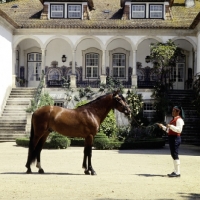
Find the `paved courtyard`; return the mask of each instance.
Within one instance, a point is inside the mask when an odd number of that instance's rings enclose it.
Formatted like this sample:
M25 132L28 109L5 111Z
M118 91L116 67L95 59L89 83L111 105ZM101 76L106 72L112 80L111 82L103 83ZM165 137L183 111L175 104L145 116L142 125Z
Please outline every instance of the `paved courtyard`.
M187 200L200 199L200 147L195 146L181 145L180 151L181 169L181 178L168 178L166 174L172 172L172 159L170 158L168 145L161 149L149 150L110 150L106 151L102 150L93 150L92 160L94 168L98 176L84 175L82 167L83 151L83 147L71 147L65 150L43 150L41 158L42 160L42 166L46 173L42 175L38 174L35 165L32 166L33 174L26 174L25 162L26 163L28 149L16 146L14 142L0 143L0 200L9 200L13 199L22 200L63 200L61 199L72 200L76 199L79 200L122 200L153 199L157 200L182 199Z

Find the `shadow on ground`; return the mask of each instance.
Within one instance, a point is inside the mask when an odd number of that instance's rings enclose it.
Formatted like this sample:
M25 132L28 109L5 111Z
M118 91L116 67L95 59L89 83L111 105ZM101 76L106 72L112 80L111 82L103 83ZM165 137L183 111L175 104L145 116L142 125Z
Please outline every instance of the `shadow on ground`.
M167 143L163 148L157 149L141 149L125 150L119 150L118 153L123 154L143 154L166 155L170 155L169 145ZM191 145L181 144L179 151L179 154L182 155L196 156L200 156L200 146Z

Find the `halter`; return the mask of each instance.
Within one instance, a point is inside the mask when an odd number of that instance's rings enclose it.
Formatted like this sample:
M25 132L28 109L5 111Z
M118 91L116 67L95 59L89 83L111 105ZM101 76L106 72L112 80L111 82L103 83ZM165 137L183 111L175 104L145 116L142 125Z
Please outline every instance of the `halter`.
M124 102L120 96L118 95L117 95L113 97L115 98L114 99L121 105L124 110L129 110L129 107L125 105L120 101L123 101ZM117 98L120 97L120 99Z

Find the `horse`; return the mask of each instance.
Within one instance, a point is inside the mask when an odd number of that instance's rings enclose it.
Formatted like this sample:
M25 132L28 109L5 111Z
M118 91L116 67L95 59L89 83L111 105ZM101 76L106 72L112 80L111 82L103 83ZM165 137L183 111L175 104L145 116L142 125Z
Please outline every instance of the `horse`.
M43 174L44 172L43 168L41 167L40 156L43 146L48 136L51 131L55 131L65 136L72 137L80 137L85 139L84 150L84 154L82 167L85 169L84 173L87 174L96 175L96 173L92 166L91 160L93 140L99 129L100 125L106 117L111 109L116 109L126 115L130 115L131 111L123 96L117 90L112 93L105 94L86 104L78 107L75 109L68 109L57 106L44 106L38 109L32 114L31 125L30 137L27 162L25 166L26 166L28 174L32 173L31 168L31 164L37 160L36 165L38 169L38 173Z

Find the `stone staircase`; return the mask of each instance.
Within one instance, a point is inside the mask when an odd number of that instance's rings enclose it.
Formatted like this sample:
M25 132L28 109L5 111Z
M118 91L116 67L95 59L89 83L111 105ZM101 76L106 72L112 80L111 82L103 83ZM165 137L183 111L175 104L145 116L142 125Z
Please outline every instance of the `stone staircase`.
M14 141L17 137L25 135L26 125L27 121L26 120L26 111L25 111L28 106L30 101L33 97L36 91L36 88L13 88L6 103L6 105L2 114L2 116L0 116L0 142L5 141Z
M194 92L191 90L173 90L168 93L169 100L170 100L172 105L171 106L170 111L173 105L180 105L182 106L185 113L185 119L184 121L185 123L182 134L182 143L198 145L200 145L200 117L198 116L194 106L193 106L192 102L194 99Z

